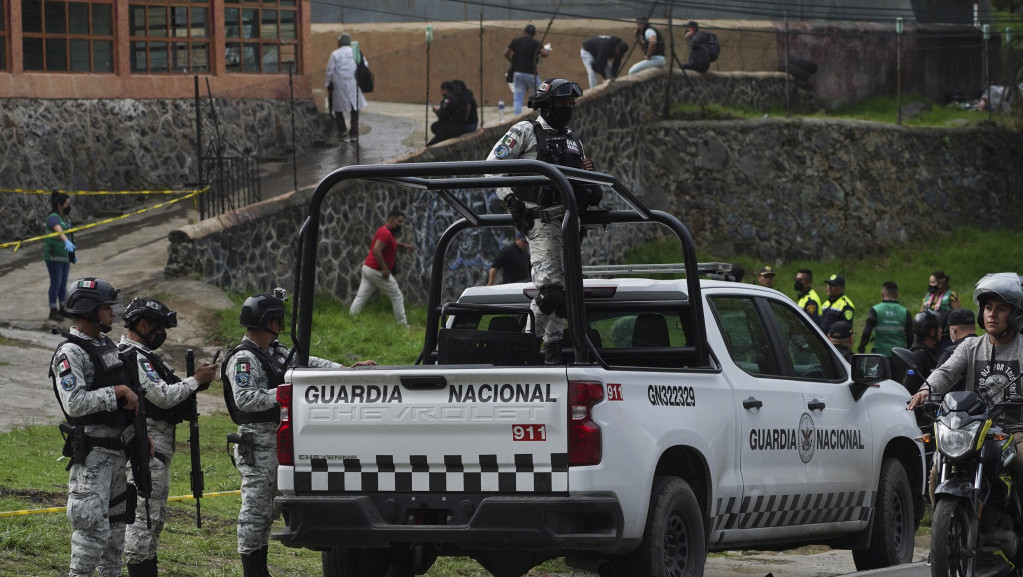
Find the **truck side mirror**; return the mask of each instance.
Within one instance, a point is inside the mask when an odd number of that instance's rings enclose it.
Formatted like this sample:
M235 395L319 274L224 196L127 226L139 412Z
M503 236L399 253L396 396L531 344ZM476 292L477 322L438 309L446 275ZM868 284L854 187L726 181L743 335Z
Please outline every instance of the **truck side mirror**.
M868 386L875 385L891 377L891 370L889 361L886 356L878 354L855 354L852 360L852 379L855 384Z

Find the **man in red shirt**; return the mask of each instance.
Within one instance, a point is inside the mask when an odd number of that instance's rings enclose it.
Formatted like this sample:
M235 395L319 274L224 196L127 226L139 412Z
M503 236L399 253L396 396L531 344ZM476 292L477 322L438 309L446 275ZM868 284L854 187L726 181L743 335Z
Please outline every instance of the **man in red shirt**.
M389 212L385 225L376 230L369 253L362 267L361 282L356 296L350 308L350 314L354 316L359 314L374 292L379 289L391 302L395 318L400 325L407 326L407 322L402 293L392 274L396 260L397 248L413 249L410 244L399 242L396 239L400 234L405 218L404 214L395 208Z

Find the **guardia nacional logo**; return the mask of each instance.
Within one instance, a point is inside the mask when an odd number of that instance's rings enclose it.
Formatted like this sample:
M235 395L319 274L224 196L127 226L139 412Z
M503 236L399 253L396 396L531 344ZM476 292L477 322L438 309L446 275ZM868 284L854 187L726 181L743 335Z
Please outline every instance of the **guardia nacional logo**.
M805 464L809 462L813 456L815 448L815 425L811 416L807 413L803 413L799 421L797 447L800 459Z

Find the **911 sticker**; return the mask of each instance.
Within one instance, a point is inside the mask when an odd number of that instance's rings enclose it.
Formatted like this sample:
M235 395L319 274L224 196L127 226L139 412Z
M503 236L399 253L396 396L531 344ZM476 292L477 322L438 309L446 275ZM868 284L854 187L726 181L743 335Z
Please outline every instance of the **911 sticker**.
M513 425L512 428L513 441L546 441L546 430L545 425L531 424L525 425Z

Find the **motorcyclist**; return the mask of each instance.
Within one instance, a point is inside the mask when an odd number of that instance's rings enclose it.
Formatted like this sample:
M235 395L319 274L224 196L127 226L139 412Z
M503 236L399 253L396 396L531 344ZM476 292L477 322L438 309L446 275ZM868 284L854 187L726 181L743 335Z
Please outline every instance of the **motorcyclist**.
M947 361L935 369L910 400L907 409L911 410L926 401L930 393L945 394L961 379L965 379L966 388L998 402L1020 394L1021 386L1018 379L1023 365L1023 308L1023 288L1016 273L994 273L984 276L976 285L973 298L979 310L978 323L988 334L964 341ZM1001 413L997 423L1013 433L1017 453L1009 467L1013 478L1023 480L1023 421L1019 408ZM932 468L928 488L932 498L937 479L937 471ZM1017 496L1021 496L1020 483L1014 483Z
M910 349L915 360L916 367L914 372L906 375L903 384L911 394L916 393L924 381L938 364L940 353L939 347L941 330L939 317L934 312L927 310L914 315L913 326L914 340Z

